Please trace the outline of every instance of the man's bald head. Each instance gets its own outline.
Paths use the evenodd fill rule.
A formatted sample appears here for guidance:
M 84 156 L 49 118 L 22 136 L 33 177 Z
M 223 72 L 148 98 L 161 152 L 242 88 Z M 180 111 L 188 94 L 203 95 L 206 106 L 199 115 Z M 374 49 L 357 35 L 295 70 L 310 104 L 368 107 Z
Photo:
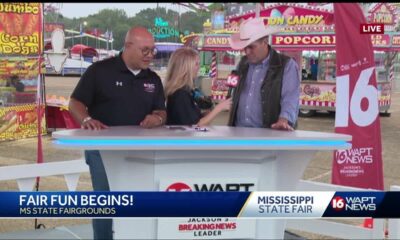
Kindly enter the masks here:
M 151 62 L 154 56 L 153 54 L 149 54 L 151 53 L 155 47 L 154 37 L 146 28 L 142 27 L 132 27 L 127 33 L 125 38 L 124 49 L 123 54 L 122 52 L 122 57 L 126 65 L 131 69 L 137 70 L 142 69 L 146 69 Z
M 128 42 L 136 40 L 134 39 L 137 38 L 152 38 L 154 42 L 154 40 L 153 36 L 146 28 L 142 27 L 132 27 L 127 33 L 125 39 L 125 43 Z

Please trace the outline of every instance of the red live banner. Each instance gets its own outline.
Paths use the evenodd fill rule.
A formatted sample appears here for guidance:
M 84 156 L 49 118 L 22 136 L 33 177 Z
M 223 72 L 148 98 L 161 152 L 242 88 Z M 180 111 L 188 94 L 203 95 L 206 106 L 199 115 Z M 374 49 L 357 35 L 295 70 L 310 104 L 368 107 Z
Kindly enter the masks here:
M 384 34 L 384 24 L 372 23 L 367 23 L 363 24 L 364 23 L 360 24 L 360 34 Z
M 378 99 L 378 94 L 373 53 L 373 47 L 371 41 L 371 36 L 366 34 L 360 34 L 360 24 L 365 23 L 366 21 L 361 9 L 357 3 L 334 3 L 336 38 L 337 79 L 336 80 L 336 108 L 335 133 L 352 134 L 352 149 L 335 151 L 332 172 L 332 183 L 342 185 L 383 190 L 384 186 L 383 181 L 382 152 Z

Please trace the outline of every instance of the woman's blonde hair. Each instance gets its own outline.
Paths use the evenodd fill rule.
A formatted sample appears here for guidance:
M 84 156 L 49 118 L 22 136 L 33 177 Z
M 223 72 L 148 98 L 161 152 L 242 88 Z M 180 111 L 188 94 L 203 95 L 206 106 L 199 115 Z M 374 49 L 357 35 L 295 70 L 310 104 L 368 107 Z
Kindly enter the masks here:
M 185 47 L 176 50 L 171 56 L 169 60 L 168 65 L 167 72 L 165 80 L 165 90 L 164 88 L 165 96 L 167 97 L 173 94 L 177 90 L 185 86 L 193 90 L 193 81 L 198 74 L 193 72 L 196 64 L 196 61 L 199 56 L 197 51 L 191 48 Z

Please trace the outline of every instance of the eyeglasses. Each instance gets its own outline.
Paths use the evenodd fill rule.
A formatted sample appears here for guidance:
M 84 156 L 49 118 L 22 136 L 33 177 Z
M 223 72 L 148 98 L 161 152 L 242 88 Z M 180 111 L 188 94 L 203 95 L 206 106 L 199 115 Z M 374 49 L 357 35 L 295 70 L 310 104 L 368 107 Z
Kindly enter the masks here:
M 150 54 L 150 53 L 154 56 L 157 54 L 158 50 L 158 49 L 154 47 L 155 48 L 146 48 L 148 47 L 141 49 L 143 56 L 146 56 Z
M 158 50 L 158 49 L 154 47 L 152 48 L 144 47 L 146 48 L 140 49 L 142 52 L 143 56 L 146 56 L 150 54 L 151 53 L 154 57 L 157 54 Z M 133 44 L 133 42 L 129 41 L 130 42 L 126 42 L 126 44 Z

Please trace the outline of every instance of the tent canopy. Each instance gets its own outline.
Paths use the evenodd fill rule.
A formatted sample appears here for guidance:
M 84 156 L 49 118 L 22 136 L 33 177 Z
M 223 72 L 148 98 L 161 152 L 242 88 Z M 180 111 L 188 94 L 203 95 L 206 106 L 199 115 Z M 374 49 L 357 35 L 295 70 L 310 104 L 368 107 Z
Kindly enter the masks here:
M 81 44 L 75 44 L 71 49 L 71 53 L 74 54 L 82 54 L 82 56 L 87 57 L 94 57 L 94 56 L 98 57 L 98 52 L 94 48 Z

